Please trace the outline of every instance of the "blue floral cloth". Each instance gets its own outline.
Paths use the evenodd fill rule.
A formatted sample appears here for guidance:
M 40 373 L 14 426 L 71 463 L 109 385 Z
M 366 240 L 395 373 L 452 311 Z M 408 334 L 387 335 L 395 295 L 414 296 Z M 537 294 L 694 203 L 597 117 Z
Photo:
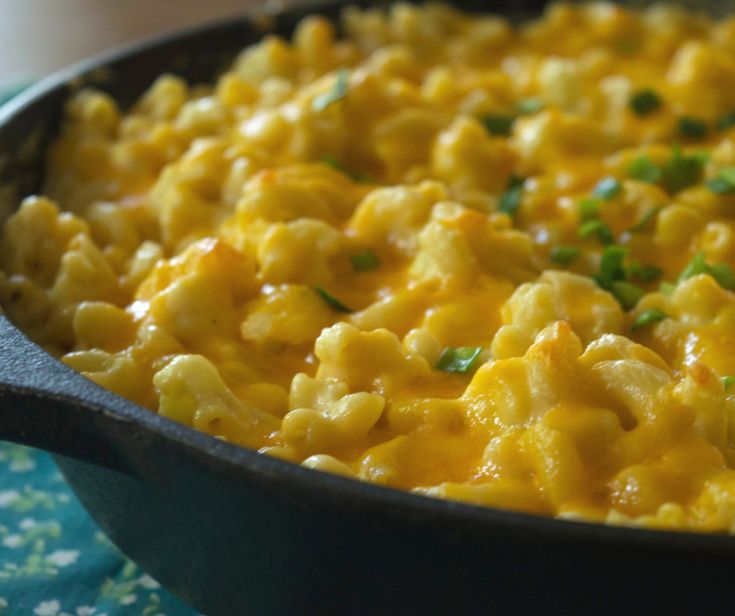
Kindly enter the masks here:
M 7 443 L 0 443 L 0 616 L 193 616 L 196 612 L 162 589 L 157 582 L 121 554 L 98 528 L 75 497 L 49 455 L 38 450 Z

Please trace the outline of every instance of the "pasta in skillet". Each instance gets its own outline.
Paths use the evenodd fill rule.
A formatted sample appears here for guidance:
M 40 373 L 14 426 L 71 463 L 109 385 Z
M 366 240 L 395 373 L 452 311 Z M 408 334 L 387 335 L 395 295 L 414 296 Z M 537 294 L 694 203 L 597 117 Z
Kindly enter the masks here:
M 174 75 L 162 75 L 129 111 L 99 91 L 82 90 L 70 100 L 60 136 L 49 152 L 45 196 L 28 197 L 5 225 L 0 244 L 0 300 L 11 319 L 40 344 L 95 382 L 178 422 L 246 447 L 312 468 L 437 497 L 566 518 L 674 529 L 735 532 L 735 34 L 735 18 L 716 20 L 663 5 L 638 12 L 607 3 L 552 5 L 541 18 L 516 27 L 495 16 L 468 16 L 446 6 L 396 4 L 388 10 L 346 8 L 341 39 L 325 18 L 307 17 L 288 41 L 272 36 L 245 50 L 213 86 L 190 86 Z

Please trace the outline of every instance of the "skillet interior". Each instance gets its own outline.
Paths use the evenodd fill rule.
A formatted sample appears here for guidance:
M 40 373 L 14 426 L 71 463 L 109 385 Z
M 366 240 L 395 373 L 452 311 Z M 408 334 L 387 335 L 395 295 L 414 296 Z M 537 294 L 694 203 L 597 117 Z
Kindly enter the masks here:
M 0 367 L 6 387 L 0 396 L 3 408 L 0 435 L 65 454 L 58 461 L 83 502 L 112 539 L 166 585 L 209 614 L 370 612 L 395 613 L 417 608 L 431 613 L 465 611 L 523 612 L 554 604 L 559 612 L 611 613 L 630 606 L 682 609 L 700 607 L 704 596 L 711 608 L 730 608 L 727 583 L 734 570 L 735 541 L 730 538 L 636 530 L 558 521 L 428 499 L 318 473 L 231 446 L 157 416 L 96 387 L 40 351 L 3 319 Z M 84 65 L 42 83 L 0 113 L 0 196 L 8 212 L 18 197 L 38 190 L 43 172 L 43 151 L 54 133 L 64 99 L 79 85 L 96 85 L 128 105 L 164 70 L 173 70 L 191 81 L 209 81 L 239 50 L 269 29 L 287 35 L 308 7 L 257 21 L 228 22 L 133 49 Z M 509 2 L 496 3 L 491 10 L 523 17 L 538 10 L 544 2 Z M 466 10 L 488 9 L 484 2 L 458 2 Z M 319 12 L 335 18 L 339 5 L 330 5 Z

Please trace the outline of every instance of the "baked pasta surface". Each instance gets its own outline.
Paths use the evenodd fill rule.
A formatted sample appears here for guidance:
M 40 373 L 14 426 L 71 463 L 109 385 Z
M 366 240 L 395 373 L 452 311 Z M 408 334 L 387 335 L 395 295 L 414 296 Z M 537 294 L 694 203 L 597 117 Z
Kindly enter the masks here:
M 37 342 L 99 384 L 176 421 L 246 447 L 317 469 L 438 497 L 568 518 L 678 529 L 735 532 L 735 81 L 735 18 L 716 21 L 662 5 L 638 13 L 605 3 L 554 5 L 538 20 L 514 28 L 501 18 L 468 16 L 445 6 L 395 4 L 389 11 L 345 9 L 342 39 L 320 16 L 304 19 L 290 42 L 272 36 L 245 50 L 214 86 L 190 86 L 174 75 L 162 75 L 129 112 L 98 91 L 81 91 L 69 102 L 61 135 L 49 152 L 45 195 L 26 199 L 5 225 L 0 244 L 0 299 L 8 315 Z

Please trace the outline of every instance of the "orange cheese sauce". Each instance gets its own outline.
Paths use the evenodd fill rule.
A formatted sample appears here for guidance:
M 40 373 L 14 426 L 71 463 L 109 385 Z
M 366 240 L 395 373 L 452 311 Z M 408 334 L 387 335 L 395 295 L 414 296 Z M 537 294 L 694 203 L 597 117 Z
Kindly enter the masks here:
M 469 16 L 439 4 L 344 11 L 342 39 L 322 17 L 305 18 L 289 41 L 271 35 L 244 51 L 214 85 L 188 84 L 175 75 L 162 75 L 132 108 L 124 110 L 103 93 L 83 89 L 70 100 L 60 136 L 49 151 L 45 194 L 26 199 L 5 224 L 0 241 L 0 302 L 11 319 L 41 345 L 96 382 L 171 419 L 238 444 L 312 468 L 428 495 L 564 518 L 685 530 L 735 532 L 735 34 L 735 18 L 714 19 L 660 4 L 640 12 L 597 1 L 580 5 L 554 4 L 536 20 L 514 26 L 497 16 Z

